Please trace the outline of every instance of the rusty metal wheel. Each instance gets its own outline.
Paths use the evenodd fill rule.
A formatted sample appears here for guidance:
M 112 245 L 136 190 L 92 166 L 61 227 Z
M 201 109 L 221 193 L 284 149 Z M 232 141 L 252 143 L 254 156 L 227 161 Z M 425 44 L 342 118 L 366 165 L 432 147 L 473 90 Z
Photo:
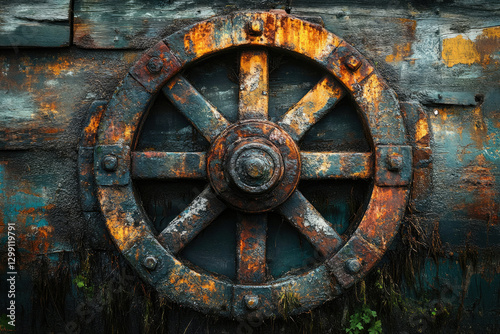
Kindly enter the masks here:
M 354 48 L 319 26 L 282 13 L 259 12 L 234 14 L 199 23 L 168 37 L 149 50 L 133 67 L 110 101 L 99 129 L 94 158 L 94 167 L 100 205 L 108 228 L 119 249 L 141 276 L 163 295 L 178 303 L 202 311 L 227 316 L 240 317 L 255 312 L 265 317 L 278 314 L 280 293 L 292 291 L 296 300 L 295 313 L 306 311 L 340 294 L 368 272 L 382 256 L 396 232 L 405 208 L 411 176 L 411 148 L 405 145 L 405 132 L 396 97 L 370 65 Z M 325 179 L 373 179 L 373 189 L 363 217 L 348 239 L 344 240 L 297 188 L 298 180 L 320 180 Z M 234 281 L 193 268 L 177 259 L 177 254 L 228 207 L 241 211 L 237 232 L 237 277 Z M 207 152 L 166 152 L 133 150 L 140 125 L 157 94 L 164 94 L 211 145 Z M 236 47 L 240 48 L 238 121 L 231 123 L 181 74 L 183 69 L 207 56 Z M 372 152 L 301 152 L 297 144 L 310 128 L 328 113 L 343 96 L 350 96 L 357 107 L 371 142 Z M 270 122 L 268 114 L 269 90 L 268 54 L 271 49 L 296 54 L 320 66 L 327 74 L 276 122 Z M 267 281 L 265 252 L 267 215 L 270 211 L 278 213 L 299 230 L 321 255 L 322 263 L 302 273 Z M 136 196 L 133 185 L 136 179 L 208 179 L 210 184 L 163 230 L 155 234 Z

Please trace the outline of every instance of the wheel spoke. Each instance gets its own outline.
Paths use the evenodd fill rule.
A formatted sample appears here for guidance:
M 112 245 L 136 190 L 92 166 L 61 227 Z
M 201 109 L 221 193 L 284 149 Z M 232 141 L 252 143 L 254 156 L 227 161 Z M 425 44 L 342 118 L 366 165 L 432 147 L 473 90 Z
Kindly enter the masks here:
M 240 60 L 240 80 L 239 103 L 239 120 L 250 119 L 257 119 L 268 120 L 268 92 L 269 88 L 268 79 L 268 59 L 266 51 L 258 50 L 256 51 L 246 51 L 242 52 Z
M 371 153 L 358 153 L 344 152 L 340 153 L 322 152 L 301 152 L 301 179 L 366 179 L 373 176 L 373 157 Z
M 335 252 L 341 245 L 341 238 L 331 226 L 304 196 L 297 190 L 296 190 L 287 201 L 277 208 L 277 211 L 281 214 L 301 232 L 314 246 L 322 256 L 327 257 Z
M 183 77 L 179 75 L 172 79 L 168 84 L 163 87 L 162 91 L 165 95 L 174 105 L 177 109 L 181 111 L 197 130 L 210 142 L 230 124 L 218 110 L 208 101 Z
M 226 205 L 218 199 L 209 186 L 201 194 L 197 196 L 189 206 L 174 219 L 168 225 L 158 236 L 158 240 L 173 253 L 177 253 L 187 244 L 192 240 L 217 217 L 225 210 Z
M 286 112 L 278 123 L 283 128 L 288 132 L 295 141 L 299 141 L 304 134 L 317 122 L 345 95 L 345 91 L 338 82 L 328 76 L 326 76 L 317 84 L 298 102 Z
M 202 179 L 206 178 L 206 154 L 203 152 L 132 152 L 131 157 L 132 162 L 131 165 L 132 177 L 140 179 L 176 179 L 181 178 Z
M 264 282 L 266 277 L 266 247 L 267 225 L 267 214 L 242 214 L 238 214 L 237 234 L 238 232 L 237 249 L 237 254 L 238 282 L 246 284 L 256 284 Z

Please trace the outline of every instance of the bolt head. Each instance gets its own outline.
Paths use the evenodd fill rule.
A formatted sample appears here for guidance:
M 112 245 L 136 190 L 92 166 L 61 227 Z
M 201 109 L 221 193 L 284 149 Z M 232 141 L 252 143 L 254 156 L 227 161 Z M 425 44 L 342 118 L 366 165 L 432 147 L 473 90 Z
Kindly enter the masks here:
M 268 160 L 258 156 L 256 157 L 251 157 L 247 159 L 243 163 L 245 172 L 247 176 L 253 179 L 261 179 L 265 177 L 269 172 L 270 168 Z
M 161 58 L 157 57 L 152 57 L 148 62 L 147 66 L 148 70 L 152 73 L 159 73 L 163 67 L 163 61 Z
M 347 57 L 344 62 L 347 67 L 353 71 L 356 71 L 361 65 L 361 60 L 360 60 L 356 57 L 354 55 L 350 55 L 352 56 Z
M 393 153 L 388 156 L 387 165 L 388 163 L 388 169 L 391 171 L 398 171 L 402 169 L 403 165 L 403 157 L 401 154 L 397 153 Z
M 282 175 L 282 159 L 280 155 L 272 144 L 267 144 L 260 142 L 245 143 L 239 145 L 233 150 L 231 150 L 226 166 L 226 170 L 234 186 L 240 191 L 250 194 L 259 195 L 271 191 L 274 187 L 278 185 Z
M 262 21 L 260 20 L 255 20 L 251 22 L 250 21 L 248 28 L 248 33 L 253 36 L 259 36 L 263 34 L 264 29 L 264 25 Z
M 102 168 L 106 171 L 111 172 L 116 171 L 116 170 L 118 166 L 118 160 L 116 156 L 112 155 L 107 155 L 102 159 L 101 164 Z
M 244 298 L 246 307 L 251 310 L 254 310 L 258 308 L 259 304 L 259 298 L 258 296 L 250 295 L 246 295 Z
M 345 262 L 345 268 L 347 272 L 351 274 L 355 274 L 359 272 L 361 269 L 361 262 L 357 259 L 350 259 Z
M 143 264 L 143 265 L 146 269 L 150 270 L 154 270 L 156 268 L 158 261 L 155 256 L 148 256 L 144 259 Z

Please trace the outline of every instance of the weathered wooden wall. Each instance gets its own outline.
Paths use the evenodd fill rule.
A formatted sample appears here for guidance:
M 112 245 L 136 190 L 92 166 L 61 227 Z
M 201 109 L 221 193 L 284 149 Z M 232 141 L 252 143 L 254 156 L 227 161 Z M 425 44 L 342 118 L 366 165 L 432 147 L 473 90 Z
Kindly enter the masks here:
M 6 244 L 8 222 L 15 222 L 17 235 L 17 330 L 25 332 L 154 332 L 164 329 L 169 333 L 200 332 L 342 332 L 349 322 L 347 317 L 365 302 L 378 311 L 386 332 L 499 332 L 500 326 L 500 1 L 461 0 L 365 1 L 261 1 L 250 3 L 243 1 L 100 1 L 94 0 L 6 1 L 0 3 L 0 245 Z M 417 148 L 431 148 L 432 161 L 423 161 L 415 171 L 412 197 L 400 235 L 378 268 L 349 294 L 309 314 L 289 321 L 269 320 L 264 323 L 236 322 L 210 317 L 157 300 L 156 295 L 140 282 L 116 251 L 97 212 L 83 214 L 80 206 L 77 156 L 80 137 L 89 116 L 89 108 L 95 100 L 109 100 L 115 89 L 140 54 L 160 39 L 193 22 L 234 11 L 255 9 L 285 9 L 298 16 L 319 23 L 357 48 L 377 69 L 397 93 L 403 107 L 409 132 Z M 6 252 L 3 246 L 0 250 L 0 326 L 5 326 Z M 218 96 L 229 96 L 230 86 L 221 89 Z M 422 123 L 428 123 L 430 134 L 423 133 Z

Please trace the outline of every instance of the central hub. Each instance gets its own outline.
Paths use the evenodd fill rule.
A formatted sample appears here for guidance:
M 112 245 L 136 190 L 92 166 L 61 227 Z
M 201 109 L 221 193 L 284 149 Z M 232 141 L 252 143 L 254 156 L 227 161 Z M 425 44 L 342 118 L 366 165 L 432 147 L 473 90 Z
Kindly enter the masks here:
M 250 137 L 242 140 L 236 144 L 234 149 L 229 152 L 226 169 L 236 187 L 245 192 L 253 194 L 260 194 L 270 190 L 276 186 L 282 175 L 283 169 L 283 165 L 281 155 L 278 149 L 270 142 L 262 138 L 254 138 Z
M 220 198 L 231 206 L 244 212 L 255 213 L 269 211 L 284 202 L 296 188 L 300 175 L 300 157 L 298 149 L 294 141 L 285 131 L 275 124 L 267 121 L 255 120 L 246 120 L 237 123 L 226 129 L 212 144 L 207 156 L 207 172 L 212 187 Z

